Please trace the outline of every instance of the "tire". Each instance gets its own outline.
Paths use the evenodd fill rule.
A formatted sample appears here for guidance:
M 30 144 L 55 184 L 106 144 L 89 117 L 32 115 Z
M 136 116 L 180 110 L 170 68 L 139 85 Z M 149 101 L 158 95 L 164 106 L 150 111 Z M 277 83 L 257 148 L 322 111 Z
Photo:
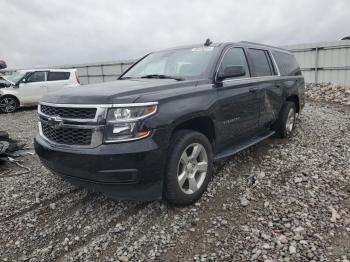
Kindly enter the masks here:
M 0 108 L 1 112 L 6 113 L 11 113 L 15 112 L 18 108 L 19 107 L 19 103 L 17 98 L 12 96 L 2 96 L 4 97 L 0 97 Z
M 176 132 L 171 140 L 168 157 L 167 167 L 165 177 L 165 196 L 168 202 L 171 204 L 182 206 L 189 205 L 197 201 L 202 195 L 206 189 L 208 184 L 212 177 L 213 169 L 213 157 L 212 148 L 210 143 L 206 136 L 198 132 L 190 130 L 180 130 Z M 194 152 L 198 152 L 197 157 L 194 157 Z M 198 168 L 203 170 L 199 172 Z M 188 160 L 186 163 L 186 155 Z
M 277 136 L 281 138 L 285 138 L 290 137 L 293 131 L 295 126 L 296 114 L 296 107 L 294 103 L 290 101 L 286 101 L 288 102 L 285 102 L 280 112 L 279 117 L 276 122 L 274 126 L 274 130 L 276 131 Z

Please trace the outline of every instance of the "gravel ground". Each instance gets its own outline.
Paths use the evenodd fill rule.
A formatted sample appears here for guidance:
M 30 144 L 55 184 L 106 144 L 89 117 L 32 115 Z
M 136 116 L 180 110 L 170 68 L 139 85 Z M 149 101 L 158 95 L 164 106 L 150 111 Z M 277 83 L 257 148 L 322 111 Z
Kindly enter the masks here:
M 298 121 L 296 131 L 291 139 L 269 139 L 215 166 L 215 176 L 203 198 L 197 204 L 184 208 L 170 207 L 163 201 L 144 203 L 109 200 L 101 194 L 92 193 L 75 187 L 48 172 L 40 163 L 36 155 L 23 157 L 17 162 L 0 164 L 0 199 L 0 260 L 5 261 L 148 261 L 153 259 L 163 261 L 335 261 L 349 262 L 350 255 L 350 106 L 309 101 Z M 12 137 L 27 143 L 27 149 L 32 150 L 32 140 L 36 131 L 36 109 L 24 109 L 14 114 L 0 115 L 0 129 L 9 131 Z M 20 172 L 23 168 L 16 163 L 30 168 L 31 172 Z M 13 170 L 4 174 L 3 170 Z

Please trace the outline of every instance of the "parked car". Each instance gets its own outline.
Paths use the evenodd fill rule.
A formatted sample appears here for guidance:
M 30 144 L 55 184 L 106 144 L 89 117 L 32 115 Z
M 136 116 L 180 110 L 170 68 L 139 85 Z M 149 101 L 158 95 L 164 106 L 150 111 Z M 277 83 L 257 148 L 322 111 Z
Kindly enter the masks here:
M 224 159 L 275 134 L 282 138 L 290 136 L 295 126 L 296 115 L 301 113 L 304 106 L 304 79 L 294 56 L 289 51 L 270 46 L 245 42 L 212 44 L 207 41 L 205 45 L 197 45 L 150 53 L 136 63 L 119 77 L 118 81 L 90 85 L 83 89 L 69 89 L 50 94 L 42 98 L 38 110 L 40 119 L 39 132 L 35 139 L 35 149 L 43 164 L 54 173 L 59 175 L 75 184 L 96 190 L 116 199 L 127 199 L 148 200 L 164 198 L 173 204 L 186 205 L 193 203 L 202 195 L 213 175 L 213 162 Z
M 77 74 L 76 69 L 42 69 L 38 70 L 19 70 L 8 76 L 2 76 L 3 80 L 7 81 L 7 85 L 2 82 L 0 92 L 0 109 L 2 112 L 9 113 L 16 111 L 20 106 L 26 106 L 37 105 L 40 98 L 46 94 L 57 90 L 74 88 L 80 85 L 79 79 Z

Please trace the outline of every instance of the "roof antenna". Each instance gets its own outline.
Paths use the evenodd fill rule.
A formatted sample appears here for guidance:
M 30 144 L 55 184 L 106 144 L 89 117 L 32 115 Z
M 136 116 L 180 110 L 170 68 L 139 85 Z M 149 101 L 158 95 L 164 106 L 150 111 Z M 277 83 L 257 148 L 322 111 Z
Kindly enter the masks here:
M 213 42 L 208 38 L 207 38 L 204 44 L 204 46 L 210 46 Z

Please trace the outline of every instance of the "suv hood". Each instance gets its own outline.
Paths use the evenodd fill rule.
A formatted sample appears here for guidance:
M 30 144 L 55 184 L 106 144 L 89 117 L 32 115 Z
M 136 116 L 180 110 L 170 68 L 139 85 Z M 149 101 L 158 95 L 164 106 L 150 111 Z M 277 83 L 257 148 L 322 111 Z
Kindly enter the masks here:
M 96 84 L 84 85 L 51 93 L 45 96 L 41 100 L 41 102 L 64 104 L 118 104 L 135 102 L 139 97 L 146 94 L 162 92 L 171 92 L 172 89 L 182 87 L 195 86 L 197 82 L 193 80 L 187 81 L 178 81 L 171 79 L 133 79 L 131 80 L 120 80 Z

